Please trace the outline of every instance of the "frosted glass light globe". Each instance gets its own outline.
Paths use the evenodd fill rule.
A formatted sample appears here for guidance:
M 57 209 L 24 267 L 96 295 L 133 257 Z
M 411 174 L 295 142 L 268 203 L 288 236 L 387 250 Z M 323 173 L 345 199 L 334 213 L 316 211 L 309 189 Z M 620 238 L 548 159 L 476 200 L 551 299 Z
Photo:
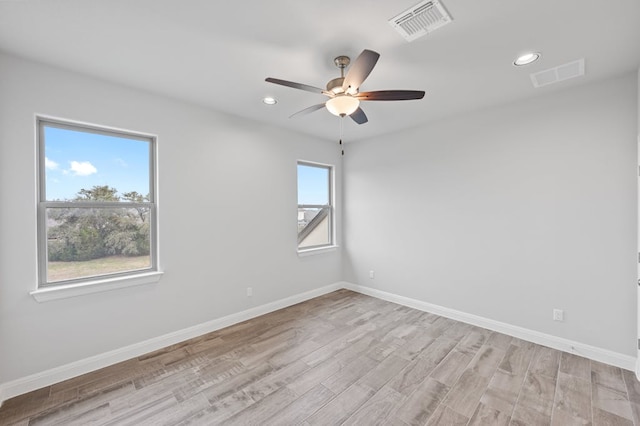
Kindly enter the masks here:
M 329 111 L 330 112 L 335 115 L 338 116 L 350 115 L 358 109 L 360 101 L 352 96 L 346 95 L 338 95 L 326 102 L 326 106 Z

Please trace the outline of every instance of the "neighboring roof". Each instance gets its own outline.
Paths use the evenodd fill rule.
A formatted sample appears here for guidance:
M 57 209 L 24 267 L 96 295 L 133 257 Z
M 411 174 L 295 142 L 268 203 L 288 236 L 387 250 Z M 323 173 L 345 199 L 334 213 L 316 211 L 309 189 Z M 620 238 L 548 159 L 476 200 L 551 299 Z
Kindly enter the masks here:
M 313 218 L 303 229 L 298 232 L 298 244 L 302 243 L 318 226 L 322 223 L 324 219 L 328 217 L 330 210 L 330 206 L 326 206 L 319 210 L 318 212 Z

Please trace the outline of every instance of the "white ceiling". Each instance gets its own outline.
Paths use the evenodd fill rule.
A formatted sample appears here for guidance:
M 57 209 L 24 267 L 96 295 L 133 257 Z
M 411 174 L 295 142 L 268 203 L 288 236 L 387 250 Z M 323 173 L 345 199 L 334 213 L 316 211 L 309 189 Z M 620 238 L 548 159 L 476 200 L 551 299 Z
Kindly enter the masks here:
M 365 48 L 381 53 L 379 62 L 360 90 L 407 89 L 426 90 L 424 100 L 396 102 L 369 102 L 362 104 L 370 122 L 359 126 L 345 119 L 345 140 L 359 140 L 471 110 L 540 95 L 636 70 L 640 67 L 640 0 L 612 0 L 607 2 L 591 0 L 442 0 L 455 21 L 409 44 L 386 21 L 419 1 L 415 0 L 326 0 L 320 1 L 248 0 L 243 2 L 199 0 L 0 0 L 0 50 L 13 54 L 224 111 L 334 141 L 339 136 L 339 119 L 324 110 L 290 120 L 291 113 L 324 101 L 325 97 L 264 82 L 267 76 L 323 87 L 327 81 L 340 75 L 332 60 L 339 55 L 355 57 Z M 528 74 L 581 58 L 585 58 L 586 76 L 535 90 Z M 542 59 L 530 66 L 517 68 L 511 64 L 517 54 L 530 49 L 542 52 Z M 260 101 L 265 95 L 278 98 L 278 104 L 269 108 Z

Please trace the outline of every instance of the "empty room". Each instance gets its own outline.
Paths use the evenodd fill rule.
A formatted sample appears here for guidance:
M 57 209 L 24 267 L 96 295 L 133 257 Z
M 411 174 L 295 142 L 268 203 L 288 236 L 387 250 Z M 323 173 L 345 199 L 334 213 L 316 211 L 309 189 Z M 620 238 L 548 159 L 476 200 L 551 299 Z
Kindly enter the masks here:
M 0 425 L 583 425 L 640 425 L 638 306 L 638 144 L 640 140 L 640 1 L 466 1 L 462 0 L 217 2 L 200 0 L 0 0 Z

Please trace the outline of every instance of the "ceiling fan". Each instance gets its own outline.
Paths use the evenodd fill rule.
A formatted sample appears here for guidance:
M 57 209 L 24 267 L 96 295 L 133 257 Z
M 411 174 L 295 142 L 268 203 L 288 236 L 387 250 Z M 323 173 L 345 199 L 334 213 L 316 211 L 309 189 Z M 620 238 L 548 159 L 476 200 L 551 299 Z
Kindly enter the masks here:
M 340 70 L 341 76 L 333 79 L 328 82 L 325 89 L 299 83 L 269 77 L 264 80 L 268 82 L 324 95 L 331 98 L 325 102 L 311 106 L 293 114 L 290 118 L 307 114 L 326 107 L 329 112 L 340 117 L 349 116 L 358 124 L 364 124 L 369 120 L 360 106 L 360 101 L 392 101 L 422 99 L 425 95 L 425 91 L 407 90 L 390 90 L 359 92 L 359 87 L 372 71 L 380 56 L 377 52 L 365 49 L 356 59 L 345 76 L 344 70 L 350 63 L 350 58 L 346 56 L 339 56 L 334 59 L 334 63 Z

